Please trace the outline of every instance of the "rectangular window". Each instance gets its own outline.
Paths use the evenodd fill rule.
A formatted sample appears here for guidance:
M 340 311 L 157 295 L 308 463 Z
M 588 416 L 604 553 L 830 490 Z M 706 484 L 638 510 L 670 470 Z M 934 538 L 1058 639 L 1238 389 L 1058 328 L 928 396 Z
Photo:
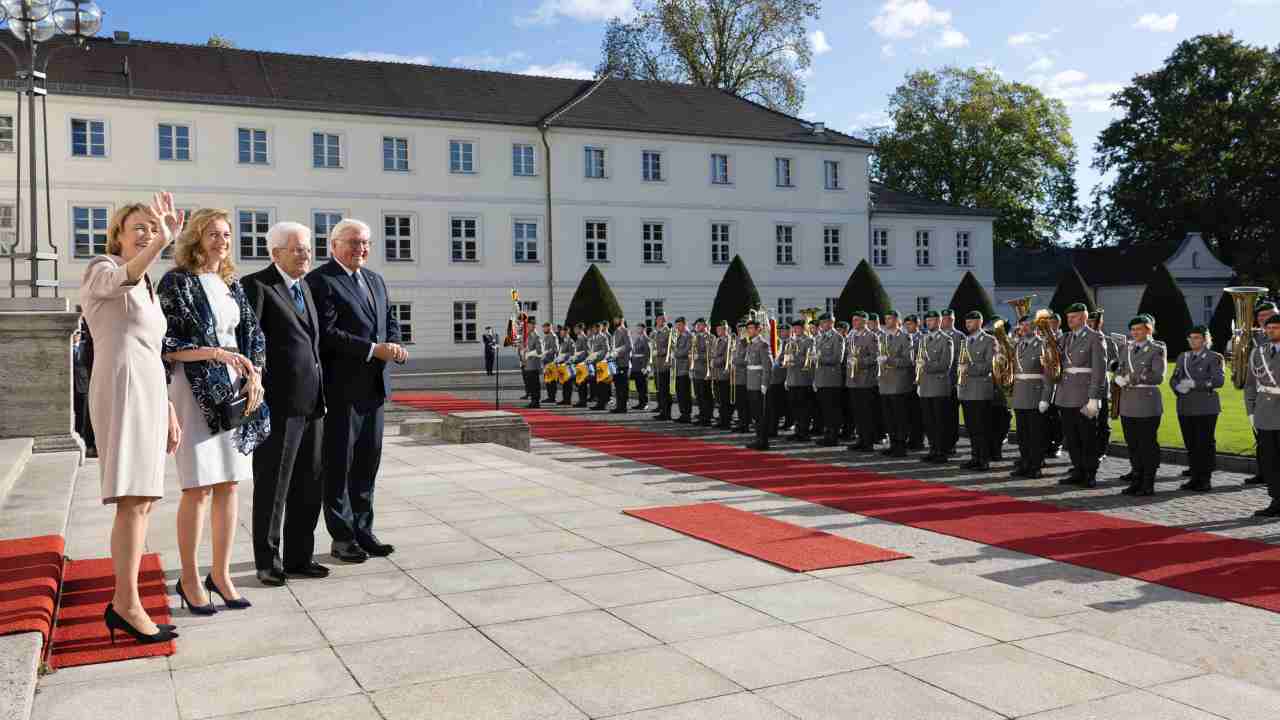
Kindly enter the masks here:
M 478 258 L 478 219 L 474 217 L 455 217 L 450 219 L 450 257 L 453 262 L 476 262 Z
M 711 154 L 711 177 L 712 183 L 726 185 L 731 183 L 731 180 L 728 155 L 724 154 Z
M 158 135 L 159 159 L 163 161 L 191 161 L 190 127 L 186 125 L 168 124 L 158 124 Z
M 10 115 L 0 115 L 0 153 L 10 153 L 14 152 L 14 143 L 15 139 L 14 132 L 14 118 Z
M 712 223 L 711 228 L 711 259 L 713 265 L 726 265 L 730 262 L 731 242 L 731 228 L 729 223 Z
M 970 231 L 956 231 L 956 266 L 965 267 L 971 266 L 971 258 Z
M 1214 295 L 1203 295 L 1202 323 L 1209 327 L 1212 323 L 1212 319 L 1215 311 L 1218 298 Z
M 453 326 L 454 342 L 459 344 L 464 343 L 473 343 L 477 341 L 476 327 L 477 323 L 477 304 L 473 302 L 453 302 Z
M 105 122 L 98 120 L 72 119 L 71 126 L 72 156 L 80 157 L 106 157 L 106 139 Z
M 776 263 L 780 265 L 795 265 L 794 233 L 794 226 L 790 225 L 780 224 L 775 226 L 776 250 Z
M 916 313 L 918 314 L 925 313 L 931 310 L 931 300 L 929 296 L 917 296 L 915 300 Z
M 474 142 L 450 140 L 450 173 L 466 174 L 475 172 L 475 163 Z
M 779 297 L 777 301 L 777 318 L 779 326 L 788 325 L 794 318 L 794 298 L 783 298 Z
M 665 224 L 657 222 L 645 222 L 642 226 L 642 259 L 645 264 L 663 264 L 665 260 Z
M 341 167 L 341 140 L 339 134 L 313 133 L 313 168 L 334 169 Z
M 842 230 L 840 226 L 825 226 L 823 233 L 824 264 L 829 265 L 838 265 L 842 264 Z
M 839 301 L 839 297 L 829 297 L 825 299 L 825 312 L 832 315 L 834 318 L 837 314 L 837 310 Z
M 512 152 L 513 168 L 513 175 L 518 176 L 535 176 L 535 150 L 533 145 L 527 144 L 513 144 Z
M 342 220 L 342 214 L 336 212 L 318 211 L 313 213 L 313 252 L 315 259 L 320 260 L 329 258 L 329 239 L 332 228 Z
M 930 245 L 931 232 L 927 230 L 917 230 L 915 234 L 915 258 L 917 266 L 927 266 L 931 265 Z
M 535 263 L 539 261 L 538 252 L 538 225 L 536 220 L 517 220 L 513 221 L 513 235 L 514 263 Z
M 0 206 L 0 256 L 8 256 L 17 250 L 17 239 L 15 228 L 16 209 L 14 205 L 4 204 Z
M 405 172 L 409 171 L 409 164 L 408 139 L 399 137 L 387 137 L 383 136 L 383 161 L 384 171 Z
M 890 263 L 890 243 L 889 229 L 877 228 L 872 230 L 871 249 L 871 258 L 873 266 L 888 266 Z
M 72 208 L 73 222 L 73 244 L 75 256 L 79 258 L 89 258 L 106 253 L 107 241 L 107 233 L 110 209 L 105 207 L 91 207 L 77 206 Z
M 585 257 L 588 262 L 608 262 L 609 258 L 608 251 L 608 223 L 601 221 L 586 221 L 584 234 L 585 240 Z
M 237 132 L 238 138 L 238 160 L 240 164 L 252 164 L 263 165 L 268 164 L 269 159 L 268 152 L 268 135 L 265 129 L 238 128 Z
M 240 255 L 240 259 L 266 259 L 270 257 L 268 242 L 268 232 L 271 226 L 270 213 L 264 210 L 240 210 L 238 216 Z
M 644 181 L 657 182 L 664 180 L 662 160 L 662 153 L 655 151 L 644 151 L 642 154 L 642 177 Z
M 656 322 L 656 317 L 665 314 L 665 299 L 644 299 L 644 322 L 646 327 L 652 328 Z
M 532 327 L 537 325 L 537 314 L 539 305 L 537 301 L 520 301 L 520 311 L 525 314 L 530 325 Z
M 602 179 L 606 177 L 606 158 L 605 149 L 594 147 L 586 147 L 584 151 L 584 172 L 586 178 Z
M 824 180 L 825 188 L 829 190 L 837 190 L 842 189 L 841 181 L 842 182 L 840 169 L 841 163 L 837 161 L 828 160 L 824 162 Z
M 384 216 L 384 245 L 385 259 L 389 262 L 404 262 L 413 260 L 412 216 L 407 215 L 389 214 Z
M 410 303 L 398 303 L 388 303 L 389 311 L 392 318 L 399 326 L 400 336 L 400 344 L 413 344 L 412 319 L 412 309 Z
M 793 187 L 792 174 L 792 159 L 780 157 L 775 159 L 775 182 L 778 187 Z

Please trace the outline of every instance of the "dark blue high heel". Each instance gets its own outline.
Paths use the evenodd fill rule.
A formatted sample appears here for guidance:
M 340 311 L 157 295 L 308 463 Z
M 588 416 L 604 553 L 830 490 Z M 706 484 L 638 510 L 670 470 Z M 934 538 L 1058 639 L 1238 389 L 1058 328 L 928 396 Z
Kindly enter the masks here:
M 204 586 L 209 593 L 218 595 L 229 609 L 246 609 L 252 606 L 250 601 L 243 597 L 229 599 L 219 590 L 209 574 L 205 577 Z
M 193 615 L 210 615 L 215 614 L 217 610 L 212 601 L 205 605 L 201 606 L 191 603 L 183 591 L 181 584 L 180 578 L 176 584 L 175 589 L 176 593 L 179 597 L 182 606 L 188 608 Z

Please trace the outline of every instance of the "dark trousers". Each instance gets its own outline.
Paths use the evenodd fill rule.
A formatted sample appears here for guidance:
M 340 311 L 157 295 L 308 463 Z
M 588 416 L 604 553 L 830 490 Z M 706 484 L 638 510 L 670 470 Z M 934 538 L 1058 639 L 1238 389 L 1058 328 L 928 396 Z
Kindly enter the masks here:
M 1097 434 L 1095 430 L 1094 421 L 1080 412 L 1081 408 L 1058 407 L 1064 446 L 1068 452 L 1073 468 L 1080 473 L 1089 474 L 1097 473 L 1099 458 L 1096 448 Z
M 1192 480 L 1208 480 L 1216 468 L 1216 427 L 1219 414 L 1209 414 L 1207 415 L 1179 415 L 1178 419 L 1187 452 Z
M 748 397 L 745 383 L 743 384 L 734 384 L 731 390 L 733 397 L 733 403 L 737 418 L 735 426 L 744 429 L 749 427 L 751 423 L 751 417 Z
M 1097 436 L 1096 445 L 1096 451 L 1100 457 L 1106 454 L 1111 436 L 1111 425 L 1109 397 L 1103 397 L 1100 404 L 1099 416 L 1095 419 Z
M 835 443 L 842 424 L 842 415 L 841 417 L 843 386 L 836 387 L 818 387 L 817 392 L 818 403 L 822 417 L 822 429 L 824 442 Z
M 710 423 L 714 414 L 714 402 L 712 396 L 711 385 L 711 381 L 704 379 L 694 380 L 694 388 L 696 392 L 698 411 L 698 418 L 701 423 Z
M 920 398 L 922 409 L 923 422 L 928 440 L 931 455 L 937 457 L 944 456 L 949 438 L 946 428 L 947 421 L 950 416 L 950 408 L 951 400 L 950 396 Z
M 669 419 L 671 414 L 671 406 L 672 402 L 671 391 L 671 371 L 669 370 L 660 370 L 655 373 L 659 416 Z
M 875 444 L 879 438 L 879 431 L 876 421 L 875 406 L 879 404 L 878 391 L 874 388 L 851 388 L 852 401 L 854 416 L 854 423 L 856 427 L 858 443 L 863 446 L 869 447 Z
M 733 412 L 733 408 L 730 402 L 730 383 L 727 378 L 714 381 L 716 399 L 718 408 L 718 425 L 724 428 L 730 427 Z
M 1036 409 L 1016 410 L 1017 419 L 1020 466 L 1024 471 L 1034 471 L 1043 469 L 1045 453 L 1045 423 L 1047 413 L 1041 413 Z
M 1045 429 L 1043 437 L 1044 450 L 1047 454 L 1062 447 L 1064 442 L 1064 436 L 1060 408 L 1052 403 L 1045 414 Z
M 616 396 L 615 408 L 621 412 L 626 410 L 629 401 L 630 381 L 628 366 L 617 366 L 617 373 L 614 377 L 614 381 Z
M 758 390 L 747 391 L 748 400 L 751 416 L 756 425 L 755 431 L 756 435 L 757 443 L 762 446 L 767 446 L 768 442 L 769 434 L 765 417 L 765 394 Z
M 1008 435 L 1012 420 L 1012 414 L 1008 406 L 1003 403 L 992 402 L 990 412 L 990 432 L 989 457 L 995 459 L 1001 458 L 1003 450 L 1003 445 Z
M 329 405 L 323 436 L 324 517 L 328 532 L 335 543 L 371 542 L 373 538 L 373 502 L 375 481 L 380 464 L 383 436 L 383 406 L 362 412 L 349 404 Z
M 525 370 L 522 374 L 526 394 L 530 400 L 530 405 L 536 407 L 540 405 L 541 390 L 540 387 L 541 370 Z
M 1268 485 L 1269 496 L 1275 501 L 1280 501 L 1280 430 L 1258 430 L 1256 436 L 1258 474 Z
M 546 402 L 552 403 L 556 402 L 557 389 L 559 388 L 559 383 L 554 381 L 545 384 L 547 395 Z
M 872 410 L 875 427 L 875 432 L 874 439 L 878 440 L 889 432 L 884 411 L 884 404 L 877 386 L 874 390 L 876 398 L 872 405 Z
M 768 388 L 765 400 L 766 407 L 765 416 L 765 423 L 770 437 L 776 436 L 780 423 L 784 426 L 790 424 L 785 421 L 785 416 L 789 413 L 787 399 L 787 391 L 782 383 L 775 384 L 771 383 Z
M 965 425 L 970 441 L 970 457 L 973 462 L 985 465 L 990 462 L 991 433 L 991 400 L 965 400 L 963 404 Z
M 908 446 L 913 449 L 919 449 L 923 447 L 925 435 L 923 417 L 923 403 L 917 391 L 914 389 L 907 394 L 908 438 Z
M 1160 421 L 1160 417 L 1131 418 L 1122 416 L 1121 422 L 1129 452 L 1134 482 L 1142 481 L 1148 484 L 1152 483 L 1160 465 L 1160 452 L 1157 438 Z
M 484 355 L 485 357 L 485 361 L 486 373 L 492 375 L 494 371 L 496 357 L 496 353 L 491 351 L 486 350 Z
M 950 401 L 947 408 L 948 414 L 945 419 L 946 443 L 946 450 L 947 454 L 953 453 L 958 442 L 959 432 L 959 420 L 960 404 L 955 390 L 951 390 Z
M 595 393 L 595 380 L 589 377 L 584 382 L 578 385 L 578 400 L 577 405 L 584 407 L 588 404 L 589 399 L 594 397 Z
M 295 569 L 308 566 L 313 560 L 315 530 L 324 501 L 324 487 L 321 474 L 323 418 L 310 420 L 304 416 L 276 416 L 272 419 L 272 432 L 253 454 L 252 536 L 256 569 L 260 571 Z
M 908 394 L 903 393 L 881 395 L 881 404 L 885 431 L 889 437 L 891 451 L 905 452 L 909 434 Z
M 631 378 L 636 387 L 637 403 L 642 409 L 648 405 L 648 378 L 644 372 L 640 372 L 632 371 Z
M 692 387 L 690 375 L 677 375 L 675 379 L 675 389 L 678 408 L 680 414 L 679 418 L 689 418 L 692 410 Z
M 574 385 L 573 379 L 571 379 L 561 384 L 561 398 L 560 403 L 567 405 L 571 402 Z
M 80 435 L 84 442 L 86 450 L 91 449 L 96 449 L 96 442 L 89 411 L 87 393 L 76 393 L 74 398 L 75 424 L 76 433 Z
M 595 409 L 602 409 L 606 408 L 612 396 L 612 382 L 596 382 Z M 617 382 L 616 377 L 612 381 Z
M 788 400 L 791 411 L 794 428 L 794 436 L 798 439 L 807 439 L 809 435 L 812 394 L 812 388 L 805 386 L 788 388 Z
M 852 438 L 856 427 L 856 423 L 854 409 L 854 388 L 845 386 L 841 393 L 841 423 L 840 434 L 842 438 Z

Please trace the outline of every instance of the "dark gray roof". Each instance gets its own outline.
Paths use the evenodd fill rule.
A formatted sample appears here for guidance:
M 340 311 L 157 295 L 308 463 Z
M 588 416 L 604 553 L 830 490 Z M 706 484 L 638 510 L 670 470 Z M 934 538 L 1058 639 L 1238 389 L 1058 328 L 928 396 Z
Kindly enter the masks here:
M 1054 248 L 1033 250 L 1010 248 L 995 248 L 995 280 L 997 285 L 1010 286 L 1055 286 L 1065 269 L 1074 266 L 1086 284 L 1092 287 L 1124 285 L 1146 285 L 1156 267 L 1172 258 L 1177 252 L 1158 246 L 1143 246 L 1088 248 Z
M 870 188 L 872 214 L 952 215 L 957 216 L 994 217 L 999 216 L 999 211 L 990 209 L 964 207 L 933 200 L 889 188 L 880 183 L 872 182 Z
M 49 79 L 51 92 L 175 101 L 534 126 L 558 110 L 557 127 L 650 132 L 865 148 L 873 147 L 866 141 L 830 130 L 815 135 L 811 124 L 715 89 L 670 83 L 610 79 L 588 94 L 595 82 L 453 68 L 335 58 L 133 40 L 127 46 L 102 37 L 90 40 L 91 52 L 62 49 L 50 66 Z M 6 53 L 0 53 L 0 77 L 13 77 L 12 63 Z

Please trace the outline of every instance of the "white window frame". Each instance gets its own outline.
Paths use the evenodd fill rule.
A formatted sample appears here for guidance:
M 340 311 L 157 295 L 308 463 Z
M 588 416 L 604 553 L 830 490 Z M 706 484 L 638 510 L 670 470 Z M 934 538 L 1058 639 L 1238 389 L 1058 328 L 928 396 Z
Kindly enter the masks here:
M 825 190 L 832 191 L 844 191 L 846 188 L 844 181 L 843 161 L 839 160 L 825 159 L 822 164 L 823 178 L 823 186 Z M 832 177 L 829 168 L 834 166 L 835 172 L 835 183 L 831 183 Z
M 929 312 L 932 308 L 931 303 L 931 296 L 915 296 L 915 313 L 918 315 Z
M 392 173 L 412 173 L 414 165 L 412 154 L 414 144 L 408 135 L 396 135 L 382 134 L 381 139 L 381 155 L 383 172 Z M 396 167 L 399 159 L 396 143 L 402 140 L 405 146 L 404 159 L 405 165 L 403 169 Z M 392 168 L 387 168 L 386 145 L 388 140 L 392 141 Z
M 512 142 L 512 173 L 513 177 L 537 177 L 538 173 L 537 148 L 534 144 L 523 142 Z M 516 155 L 517 149 L 521 149 L 522 155 L 520 159 L 521 167 L 518 169 L 524 169 L 524 164 L 523 149 L 528 149 L 528 172 L 517 172 L 517 168 Z
M 451 213 L 447 219 L 446 235 L 448 243 L 449 262 L 454 264 L 475 265 L 479 264 L 483 258 L 482 242 L 483 234 L 482 215 L 474 213 Z M 455 221 L 463 222 L 463 230 L 465 234 L 465 221 L 472 221 L 474 225 L 474 258 L 470 259 L 466 258 L 466 246 L 467 240 L 464 235 L 461 239 L 462 244 L 460 257 L 455 257 L 454 250 L 454 239 L 453 229 Z
M 612 220 L 605 218 L 584 218 L 582 226 L 583 230 L 583 255 L 585 263 L 601 263 L 608 264 L 612 263 L 611 245 L 613 234 Z M 589 237 L 588 227 L 592 225 L 603 225 L 605 232 L 603 240 Z M 603 246 L 603 259 L 601 259 L 600 246 L 601 242 Z M 594 254 L 595 258 L 590 257 Z
M 473 175 L 478 174 L 479 170 L 478 144 L 475 140 L 463 138 L 451 138 L 448 142 L 448 152 L 447 161 L 450 174 L 461 175 Z M 453 152 L 455 143 L 459 146 L 459 166 L 455 170 L 453 159 Z M 468 145 L 471 159 L 469 168 L 465 167 L 466 149 Z
M 346 138 L 344 132 L 319 129 L 313 129 L 311 141 L 312 156 L 311 169 L 325 171 L 342 170 L 346 168 Z M 324 151 L 326 164 L 317 166 L 315 162 L 315 138 L 318 134 L 324 138 Z M 337 165 L 328 165 L 330 147 L 328 142 L 332 138 L 337 140 Z
M 973 245 L 973 231 L 968 229 L 959 229 L 955 231 L 955 256 L 956 266 L 966 268 L 973 267 L 973 259 L 972 255 Z
M 652 328 L 656 323 L 656 316 L 665 314 L 665 298 L 644 298 L 642 313 L 644 320 L 645 327 Z
M 893 267 L 892 239 L 893 235 L 891 228 L 885 227 L 873 227 L 871 231 L 870 246 L 870 258 L 872 267 Z M 883 240 L 883 244 L 878 244 L 879 240 Z M 883 258 L 879 255 L 883 252 Z
M 271 261 L 268 233 L 269 229 L 274 223 L 275 210 L 271 208 L 261 207 L 240 207 L 235 209 L 235 228 L 236 258 L 241 261 Z M 254 241 L 254 255 L 244 255 L 244 234 L 242 230 L 242 213 L 255 213 L 254 219 L 255 225 L 257 220 L 256 213 L 262 213 L 266 215 L 265 229 L 260 234 L 255 230 L 252 234 Z M 260 244 L 263 254 L 256 254 Z
M 416 251 L 418 230 L 417 218 L 414 213 L 399 211 L 389 210 L 381 213 L 382 226 L 381 249 L 384 261 L 390 264 L 413 263 L 417 261 L 419 255 Z M 395 241 L 396 245 L 394 257 L 388 246 L 389 242 L 386 224 L 389 218 L 397 219 Z M 408 256 L 404 257 L 403 242 L 404 238 L 399 235 L 401 225 L 400 220 L 408 219 Z
M 775 265 L 779 267 L 799 267 L 799 254 L 798 227 L 795 223 L 781 222 L 775 222 Z M 789 250 L 790 260 L 779 259 L 779 254 L 787 254 L 781 252 L 784 248 Z M 787 242 L 782 241 L 785 234 Z M 789 230 L 784 233 L 782 229 Z
M 345 218 L 349 217 L 349 213 L 345 210 L 327 209 L 313 209 L 311 213 L 312 246 L 313 256 L 316 260 L 327 260 L 330 256 L 329 247 L 330 235 L 333 225 Z M 329 225 L 324 233 L 320 233 L 316 222 L 318 214 L 327 216 L 338 215 L 338 220 Z
M 583 159 L 584 179 L 591 180 L 605 180 L 609 179 L 609 152 L 607 147 L 602 145 L 584 145 L 582 159 Z M 599 152 L 599 174 L 592 174 L 596 169 L 594 163 L 589 163 L 588 158 L 593 157 L 591 153 Z
M 110 124 L 105 118 L 92 116 L 70 116 L 67 121 L 68 139 L 68 149 L 70 157 L 77 160 L 102 160 L 111 158 L 111 137 Z M 92 123 L 101 123 L 103 128 L 103 153 L 99 156 L 92 153 L 93 142 L 87 138 L 87 146 L 88 154 L 80 155 L 75 153 L 74 125 L 77 121 L 87 123 L 86 131 L 90 137 L 92 133 Z
M 7 128 L 0 122 L 0 153 L 7 154 L 15 153 L 16 143 L 16 128 L 14 115 L 5 113 L 0 115 L 0 120 L 7 119 L 8 123 Z M 8 137 L 8 144 L 7 149 L 4 145 L 6 130 Z
M 478 323 L 478 303 L 473 300 L 454 300 L 452 307 L 453 340 L 454 344 L 473 344 L 479 342 Z
M 535 300 L 527 300 L 519 302 L 520 309 L 526 316 L 530 326 L 533 327 L 537 325 L 537 315 L 539 308 L 539 301 Z
M 655 265 L 664 266 L 670 264 L 668 256 L 670 223 L 666 220 L 650 218 L 641 220 L 641 265 L 651 266 Z M 645 251 L 650 244 L 658 248 L 658 260 L 645 260 Z M 653 227 L 658 227 L 660 236 L 655 240 L 651 238 L 646 239 L 645 234 Z
M 935 233 L 932 228 L 917 228 L 914 232 L 914 252 L 915 266 L 919 268 L 927 268 L 934 267 L 933 247 L 932 242 Z M 923 245 L 921 242 L 922 238 L 924 241 Z
M 665 154 L 663 150 L 647 149 L 641 150 L 641 176 L 642 182 L 651 183 L 661 183 L 666 182 L 667 178 L 666 171 Z M 657 172 L 656 176 L 652 176 L 651 172 L 650 164 L 648 160 L 651 155 L 656 159 L 656 166 Z
M 734 242 L 736 234 L 735 222 L 727 221 L 713 221 L 709 222 L 708 233 L 708 239 L 711 252 L 709 257 L 712 267 L 724 267 L 730 264 L 734 255 Z M 722 241 L 716 240 L 717 226 L 721 226 L 727 230 L 728 237 L 723 240 L 725 247 L 723 261 L 718 262 L 716 257 L 717 243 Z
M 71 242 L 72 254 L 74 258 L 85 259 L 105 254 L 109 239 L 107 234 L 111 217 L 115 209 L 111 204 L 97 203 L 89 203 L 87 204 L 72 204 L 69 209 L 69 227 L 72 235 Z M 89 254 L 79 253 L 79 247 L 76 241 L 77 229 L 75 223 L 75 213 L 76 209 L 87 209 L 89 213 Z M 100 233 L 94 223 L 93 210 L 103 210 L 103 220 Z M 101 252 L 97 252 L 99 246 L 94 242 L 94 236 L 100 234 L 102 238 Z M 15 221 L 17 216 L 15 207 Z
M 794 158 L 785 156 L 779 156 L 774 158 L 775 180 L 775 187 L 782 189 L 792 189 L 796 187 L 794 181 Z M 785 164 L 785 178 L 782 172 Z
M 733 153 L 723 152 L 709 154 L 710 169 L 710 184 L 721 187 L 730 187 L 734 185 L 734 160 Z M 724 169 L 723 180 L 719 173 L 720 168 L 717 161 L 723 157 Z
M 411 301 L 393 301 L 388 302 L 388 312 L 400 326 L 400 339 L 399 344 L 404 345 L 410 345 L 414 344 L 413 333 L 413 319 L 414 315 L 413 304 Z M 408 316 L 407 320 L 402 317 L 402 312 L 408 310 Z
M 274 160 L 274 155 L 272 151 L 273 138 L 271 129 L 266 127 L 260 127 L 245 125 L 237 125 L 235 129 L 234 147 L 236 148 L 236 165 L 242 167 L 272 167 Z M 239 138 L 241 131 L 248 131 L 250 135 L 250 162 L 241 160 L 239 149 Z M 253 133 L 262 132 L 264 137 L 265 155 L 265 162 L 254 162 L 254 147 L 256 140 Z
M 514 216 L 512 220 L 511 232 L 512 242 L 512 261 L 516 266 L 531 265 L 537 265 L 542 263 L 542 221 L 541 217 L 525 216 Z M 534 259 L 528 259 L 528 249 L 525 247 L 525 259 L 519 259 L 518 254 L 519 245 L 529 243 L 528 239 L 516 238 L 516 229 L 517 225 L 532 225 L 536 231 L 533 239 Z
M 6 257 L 13 253 L 18 252 L 18 238 L 16 233 L 17 221 L 18 217 L 16 203 L 0 202 L 0 257 Z
M 163 163 L 190 163 L 195 161 L 195 128 L 192 123 L 179 121 L 158 121 L 155 126 L 156 154 L 157 161 Z M 171 139 L 173 144 L 171 149 L 173 157 L 163 158 L 164 147 L 161 140 L 161 128 L 166 126 L 172 129 Z M 177 128 L 185 128 L 187 132 L 187 158 L 177 158 L 178 147 L 177 142 Z
M 845 264 L 844 240 L 845 230 L 844 224 L 824 224 L 823 229 L 823 266 L 841 266 Z M 832 259 L 830 235 L 833 230 L 836 235 L 834 245 L 836 258 Z

